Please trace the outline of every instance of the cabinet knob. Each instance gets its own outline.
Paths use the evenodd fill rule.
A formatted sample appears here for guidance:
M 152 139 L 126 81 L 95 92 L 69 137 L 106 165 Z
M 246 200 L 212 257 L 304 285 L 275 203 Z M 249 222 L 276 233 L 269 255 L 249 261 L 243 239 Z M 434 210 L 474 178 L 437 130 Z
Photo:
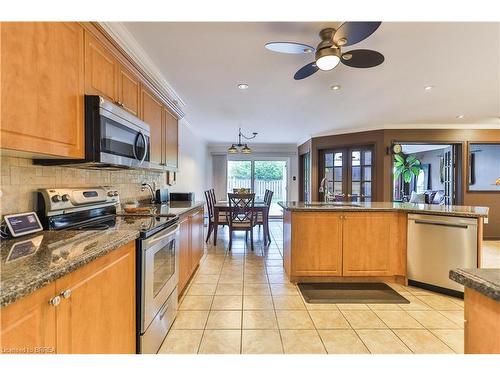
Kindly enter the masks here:
M 65 291 L 61 293 L 61 295 L 64 299 L 68 299 L 71 295 L 71 293 L 72 293 L 70 289 L 69 289 L 65 290 Z
M 61 301 L 61 297 L 60 296 L 57 296 L 53 297 L 53 298 L 49 300 L 49 305 L 55 306 L 59 305 Z

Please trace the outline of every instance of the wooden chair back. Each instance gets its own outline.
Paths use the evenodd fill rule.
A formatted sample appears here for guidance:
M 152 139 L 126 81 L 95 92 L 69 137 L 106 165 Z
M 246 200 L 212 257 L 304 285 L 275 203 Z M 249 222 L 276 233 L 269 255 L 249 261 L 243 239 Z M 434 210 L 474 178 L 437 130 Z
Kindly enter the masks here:
M 240 194 L 228 193 L 228 199 L 230 211 L 229 220 L 230 226 L 231 228 L 236 227 L 240 228 L 245 227 L 251 228 L 254 223 L 254 213 L 255 193 Z

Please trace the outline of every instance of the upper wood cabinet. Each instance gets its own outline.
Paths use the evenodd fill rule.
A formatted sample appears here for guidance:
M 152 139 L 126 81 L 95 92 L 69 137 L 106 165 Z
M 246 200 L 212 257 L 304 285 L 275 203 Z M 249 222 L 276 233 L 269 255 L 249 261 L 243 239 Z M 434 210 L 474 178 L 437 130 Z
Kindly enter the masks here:
M 163 116 L 163 105 L 160 99 L 158 98 L 145 88 L 141 89 L 142 120 L 146 122 L 150 127 L 150 161 L 157 164 L 164 164 L 163 122 L 162 118 Z
M 126 68 L 122 65 L 118 65 L 118 104 L 128 111 L 134 115 L 139 117 L 140 103 L 140 82 L 137 77 Z
M 165 153 L 165 164 L 167 168 L 176 169 L 178 168 L 178 119 L 174 116 L 164 107 L 164 131 Z
M 295 239 L 292 252 L 292 272 L 298 276 L 342 276 L 342 215 L 337 213 L 330 213 L 322 212 L 318 213 L 310 212 L 303 212 L 295 215 L 292 224 L 292 233 L 300 233 L 299 237 Z
M 38 23 L 17 23 L 5 22 L 0 24 L 1 30 L 1 132 L 0 147 L 5 150 L 20 151 L 33 157 L 42 156 L 53 156 L 67 158 L 84 158 L 84 29 L 77 23 L 66 22 Z
M 401 275 L 405 274 L 404 264 L 406 244 L 406 220 L 401 220 L 399 216 L 406 216 L 403 214 L 387 212 L 363 212 L 358 213 L 348 213 L 344 215 L 343 232 L 343 276 L 382 276 Z
M 1 352 L 5 354 L 28 353 L 56 353 L 56 307 L 49 304 L 49 300 L 55 296 L 56 292 L 55 283 L 52 283 L 38 290 L 32 294 L 6 307 L 1 309 L 1 319 L 0 348 Z
M 118 102 L 118 77 L 119 63 L 115 57 L 100 42 L 87 32 L 85 34 L 85 93 L 89 95 L 97 95 L 102 96 L 114 102 Z

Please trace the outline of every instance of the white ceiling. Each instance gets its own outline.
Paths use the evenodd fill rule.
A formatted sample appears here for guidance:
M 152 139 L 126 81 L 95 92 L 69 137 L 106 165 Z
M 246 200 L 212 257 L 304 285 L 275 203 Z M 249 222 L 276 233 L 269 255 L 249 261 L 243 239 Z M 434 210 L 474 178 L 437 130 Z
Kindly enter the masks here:
M 500 23 L 394 23 L 386 22 L 368 39 L 343 51 L 360 48 L 374 49 L 385 55 L 385 63 L 372 69 L 358 69 L 340 65 L 331 72 L 320 72 L 301 81 L 295 81 L 292 76 L 299 68 L 313 60 L 312 55 L 293 55 L 272 53 L 263 47 L 268 41 L 294 41 L 315 45 L 320 41 L 317 34 L 323 27 L 340 25 L 336 23 L 194 23 L 140 22 L 123 24 L 145 51 L 162 74 L 186 103 L 186 118 L 198 134 L 210 142 L 236 142 L 238 126 L 248 134 L 254 131 L 259 133 L 256 141 L 260 143 L 295 143 L 311 136 L 349 129 L 355 130 L 392 124 L 424 124 L 483 123 L 498 124 L 500 115 Z M 241 91 L 235 86 L 242 82 L 250 84 L 249 90 Z M 329 89 L 334 83 L 343 86 L 338 92 Z M 436 86 L 429 93 L 422 88 L 427 85 Z M 460 114 L 466 116 L 462 121 L 455 118 Z

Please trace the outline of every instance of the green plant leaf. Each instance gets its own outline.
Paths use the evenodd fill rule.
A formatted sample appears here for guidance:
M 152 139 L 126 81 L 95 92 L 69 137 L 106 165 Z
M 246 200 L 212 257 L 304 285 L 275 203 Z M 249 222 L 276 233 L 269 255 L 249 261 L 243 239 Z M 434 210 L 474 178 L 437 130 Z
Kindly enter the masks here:
M 403 164 L 404 163 L 404 159 L 401 155 L 397 154 L 395 155 L 394 156 L 396 161 Z
M 403 177 L 405 182 L 407 183 L 411 182 L 412 176 L 412 172 L 411 174 L 410 170 L 405 170 L 403 173 Z
M 416 166 L 414 166 L 410 168 L 410 171 L 414 174 L 412 175 L 418 176 L 420 172 L 421 168 L 420 170 L 420 167 Z

